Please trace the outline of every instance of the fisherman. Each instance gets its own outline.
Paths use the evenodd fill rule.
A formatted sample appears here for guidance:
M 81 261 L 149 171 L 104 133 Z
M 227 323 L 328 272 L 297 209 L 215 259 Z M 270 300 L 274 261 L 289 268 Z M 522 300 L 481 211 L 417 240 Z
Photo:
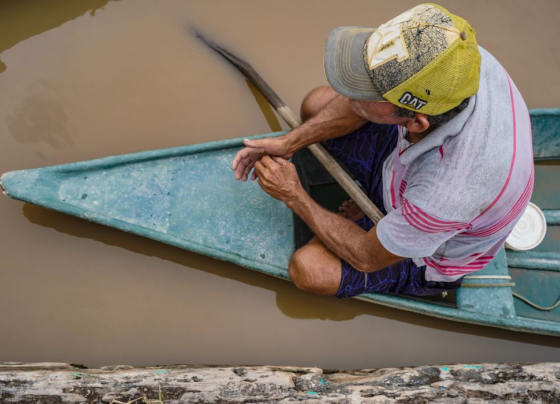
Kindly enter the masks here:
M 237 153 L 232 165 L 236 178 L 245 182 L 249 176 L 257 180 L 265 192 L 283 202 L 311 228 L 316 236 L 292 256 L 289 265 L 289 276 L 299 288 L 313 293 L 344 298 L 372 292 L 429 295 L 459 288 L 463 276 L 483 268 L 498 252 L 529 202 L 533 187 L 533 164 L 531 130 L 528 110 L 518 90 L 505 70 L 491 54 L 477 45 L 474 29 L 465 20 L 434 4 L 421 4 L 377 28 L 340 27 L 333 30 L 327 41 L 324 58 L 326 76 L 330 85 L 313 90 L 303 101 L 301 113 L 304 124 L 282 137 L 244 141 L 246 147 Z M 345 202 L 336 214 L 323 209 L 304 191 L 294 166 L 288 159 L 298 150 L 320 141 L 331 153 L 345 164 L 385 217 L 375 226 L 352 201 Z

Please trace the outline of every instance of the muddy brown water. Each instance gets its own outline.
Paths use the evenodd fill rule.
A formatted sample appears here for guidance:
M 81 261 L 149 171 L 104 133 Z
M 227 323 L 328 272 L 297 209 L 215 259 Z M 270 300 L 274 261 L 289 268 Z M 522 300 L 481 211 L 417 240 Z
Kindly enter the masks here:
M 115 364 L 147 365 L 181 363 L 200 364 L 284 364 L 341 368 L 364 368 L 461 362 L 560 361 L 560 339 L 461 324 L 394 310 L 359 301 L 317 297 L 298 291 L 289 283 L 152 241 L 0 196 L 0 329 L 0 361 L 51 361 L 80 362 L 92 366 Z M 186 27 L 194 25 L 224 46 L 250 61 L 295 111 L 307 91 L 326 82 L 321 61 L 324 43 L 331 28 L 342 25 L 379 25 L 417 3 L 410 1 L 163 1 L 2 1 L 0 8 L 0 172 L 71 162 L 125 153 L 199 143 L 261 133 L 285 128 L 233 69 L 193 38 Z M 495 55 L 507 69 L 531 108 L 560 106 L 558 1 L 441 1 L 450 10 L 466 18 L 477 30 L 479 43 Z

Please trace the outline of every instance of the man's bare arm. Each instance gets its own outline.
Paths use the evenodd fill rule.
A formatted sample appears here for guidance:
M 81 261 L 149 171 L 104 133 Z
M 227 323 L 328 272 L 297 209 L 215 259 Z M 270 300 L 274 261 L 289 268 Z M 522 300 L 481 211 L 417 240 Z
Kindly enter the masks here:
M 254 166 L 255 162 L 260 160 L 265 155 L 279 156 L 288 159 L 297 151 L 314 143 L 321 142 L 348 134 L 364 125 L 368 120 L 356 114 L 350 107 L 350 99 L 337 94 L 314 116 L 297 128 L 283 136 L 256 140 L 244 140 L 245 148 L 237 153 L 232 163 L 232 168 L 235 172 L 235 178 L 246 181 L 251 170 Z M 257 175 L 253 174 L 253 180 Z
M 404 259 L 389 252 L 380 242 L 377 236 L 376 227 L 367 232 L 351 221 L 339 215 L 326 210 L 312 200 L 303 188 L 301 193 L 294 199 L 287 202 L 287 206 L 305 222 L 330 251 L 359 271 L 366 272 L 371 272 L 379 270 Z
M 365 272 L 373 272 L 404 259 L 391 253 L 383 247 L 377 236 L 375 227 L 367 232 L 348 219 L 326 210 L 316 203 L 305 191 L 302 187 L 293 164 L 283 159 L 265 156 L 262 160 L 256 163 L 255 168 L 258 172 L 258 181 L 265 192 L 277 199 L 281 200 L 308 225 L 318 238 L 325 244 L 327 248 L 340 258 L 346 261 L 356 269 Z
M 290 152 L 292 153 L 312 144 L 324 141 L 349 134 L 367 123 L 366 119 L 356 114 L 350 106 L 350 101 L 347 97 L 337 94 L 319 112 L 304 123 L 299 127 L 293 130 L 286 135 L 286 142 Z

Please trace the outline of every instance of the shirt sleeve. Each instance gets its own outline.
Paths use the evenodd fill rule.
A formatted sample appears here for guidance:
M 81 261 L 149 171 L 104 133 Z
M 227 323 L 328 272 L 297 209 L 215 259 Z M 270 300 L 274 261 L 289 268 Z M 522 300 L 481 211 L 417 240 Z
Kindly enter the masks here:
M 471 224 L 444 220 L 422 210 L 416 206 L 403 199 L 402 204 L 398 209 L 392 211 L 379 222 L 377 226 L 377 235 L 382 245 L 390 252 L 401 257 L 410 258 L 428 257 L 434 254 L 439 247 L 457 234 L 469 228 Z

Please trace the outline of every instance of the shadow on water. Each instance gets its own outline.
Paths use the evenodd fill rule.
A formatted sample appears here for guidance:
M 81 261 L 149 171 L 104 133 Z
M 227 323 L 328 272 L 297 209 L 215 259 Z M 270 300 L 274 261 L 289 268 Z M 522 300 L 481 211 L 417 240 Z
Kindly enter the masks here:
M 57 86 L 44 79 L 37 79 L 28 90 L 29 94 L 23 102 L 14 109 L 13 114 L 6 118 L 6 123 L 10 133 L 17 142 L 23 144 L 34 144 L 44 142 L 53 148 L 58 149 L 73 145 L 73 141 L 71 133 L 68 127 L 69 118 L 63 107 L 63 95 L 57 87 Z
M 104 244 L 121 248 L 142 255 L 154 257 L 222 277 L 275 292 L 277 305 L 283 314 L 291 318 L 300 319 L 317 319 L 335 321 L 346 321 L 362 315 L 385 318 L 427 328 L 484 337 L 552 347 L 560 347 L 560 339 L 555 337 L 535 335 L 454 322 L 385 307 L 353 299 L 343 301 L 330 297 L 320 297 L 299 291 L 292 285 L 269 276 L 248 270 L 239 270 L 238 266 L 228 263 L 221 263 L 217 265 L 214 259 L 184 250 L 152 240 L 117 230 L 33 205 L 25 203 L 23 207 L 23 214 L 31 223 L 44 227 L 51 228 L 59 232 L 76 237 L 94 240 Z
M 57 27 L 82 15 L 88 11 L 93 17 L 96 11 L 102 8 L 111 1 L 119 1 L 117 0 L 82 0 L 78 1 L 56 0 L 47 1 L 41 0 L 28 0 L 24 1 L 0 0 L 0 26 L 4 32 L 9 34 L 0 35 L 0 55 L 17 44 L 30 38 Z M 25 13 L 13 13 L 9 11 L 14 8 L 25 8 Z M 0 60 L 0 74 L 6 69 L 6 65 Z M 12 16 L 17 14 L 24 17 L 15 19 Z

